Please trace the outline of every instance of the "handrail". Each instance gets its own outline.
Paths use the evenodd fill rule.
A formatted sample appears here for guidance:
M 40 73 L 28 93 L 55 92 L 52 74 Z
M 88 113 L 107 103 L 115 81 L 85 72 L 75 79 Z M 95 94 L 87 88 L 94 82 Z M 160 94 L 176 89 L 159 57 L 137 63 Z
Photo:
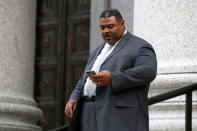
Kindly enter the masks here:
M 192 131 L 192 92 L 195 90 L 197 90 L 197 82 L 196 84 L 188 85 L 190 86 L 183 87 L 166 92 L 159 95 L 153 96 L 148 99 L 148 104 L 149 106 L 166 100 L 179 96 L 186 94 L 184 95 L 186 95 L 186 99 L 185 101 L 186 105 L 184 106 L 186 106 L 185 111 L 185 131 Z
M 166 100 L 176 97 L 181 95 L 186 94 L 186 117 L 185 121 L 186 119 L 185 126 L 186 126 L 185 130 L 188 131 L 192 131 L 192 121 L 191 123 L 192 119 L 192 92 L 195 90 L 197 90 L 197 83 L 195 84 L 193 84 L 189 86 L 178 88 L 179 89 L 174 89 L 172 90 L 159 95 L 153 96 L 148 99 L 148 104 L 149 106 Z M 57 128 L 50 130 L 48 131 L 59 131 L 63 129 L 66 130 L 65 128 L 68 128 L 69 125 L 64 125 L 62 126 L 61 126 Z
M 172 90 L 161 94 L 159 95 L 153 96 L 148 99 L 148 105 L 152 105 L 157 103 L 160 102 L 164 101 L 168 99 L 170 99 L 174 97 L 180 96 L 181 95 L 186 94 L 195 90 L 197 90 L 197 83 L 195 84 L 193 84 L 188 86 L 175 89 Z
M 54 129 L 48 130 L 49 131 L 67 131 L 68 130 L 68 126 L 70 125 L 64 125 L 59 127 L 58 127 Z

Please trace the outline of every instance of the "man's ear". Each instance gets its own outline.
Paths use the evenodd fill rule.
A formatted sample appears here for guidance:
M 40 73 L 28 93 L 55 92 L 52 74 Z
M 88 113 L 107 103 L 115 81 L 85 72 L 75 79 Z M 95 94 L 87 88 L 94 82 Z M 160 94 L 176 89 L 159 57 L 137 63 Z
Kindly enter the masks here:
M 123 25 L 124 25 L 124 20 L 121 20 L 120 24 Z

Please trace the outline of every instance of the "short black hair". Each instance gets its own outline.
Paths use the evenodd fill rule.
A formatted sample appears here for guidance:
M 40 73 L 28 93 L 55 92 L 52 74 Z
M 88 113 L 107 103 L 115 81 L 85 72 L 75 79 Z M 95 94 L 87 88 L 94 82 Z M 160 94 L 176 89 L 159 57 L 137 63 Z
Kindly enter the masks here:
M 103 18 L 107 18 L 113 16 L 115 16 L 118 21 L 122 21 L 123 20 L 122 16 L 118 10 L 113 8 L 109 8 L 109 9 L 104 10 L 101 14 L 99 18 L 99 19 Z

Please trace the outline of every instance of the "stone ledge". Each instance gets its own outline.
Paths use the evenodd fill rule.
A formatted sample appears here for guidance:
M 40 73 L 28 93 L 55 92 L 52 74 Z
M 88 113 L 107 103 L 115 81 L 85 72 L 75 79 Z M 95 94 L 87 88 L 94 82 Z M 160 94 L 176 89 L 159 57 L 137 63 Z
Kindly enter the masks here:
M 185 120 L 183 119 L 166 119 L 158 118 L 160 119 L 150 120 L 150 131 L 185 131 Z M 192 123 L 192 128 L 193 130 L 197 129 L 197 125 L 195 124 L 197 121 L 197 120 L 194 120 Z
M 8 103 L 0 102 L 0 130 L 4 129 L 4 127 L 11 129 L 9 131 L 13 128 L 14 129 L 19 128 L 17 129 L 22 129 L 19 131 L 39 131 L 40 129 L 40 127 L 38 126 L 36 126 L 36 124 L 41 118 L 43 114 L 41 110 L 39 108 L 32 106 L 19 104 L 13 103 Z
M 196 83 L 197 83 L 197 73 L 172 73 L 174 74 L 168 73 L 170 74 L 158 74 L 156 78 L 151 84 L 150 88 L 150 92 L 149 94 L 151 95 L 157 91 L 157 94 L 159 90 L 160 92 L 158 93 L 163 93 L 163 91 L 170 91 L 170 89 L 178 88 L 190 85 Z
M 0 102 L 7 103 L 15 104 L 19 104 L 33 106 L 37 106 L 37 104 L 33 99 L 29 98 L 20 97 L 16 96 L 12 97 L 14 96 L 4 96 L 0 95 Z
M 39 126 L 35 126 L 31 125 L 23 124 L 9 123 L 11 124 L 7 123 L 9 124 L 4 123 L 0 123 L 0 130 L 7 131 L 42 131 L 42 130 Z

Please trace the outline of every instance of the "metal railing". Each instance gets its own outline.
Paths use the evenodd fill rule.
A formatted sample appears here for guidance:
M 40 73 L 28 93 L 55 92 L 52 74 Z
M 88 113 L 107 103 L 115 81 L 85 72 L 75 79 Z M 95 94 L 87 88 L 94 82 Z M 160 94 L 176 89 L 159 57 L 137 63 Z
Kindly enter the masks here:
M 68 126 L 70 125 L 64 125 L 59 127 L 58 127 L 54 129 L 48 130 L 49 131 L 67 131 L 68 130 Z
M 197 84 L 194 84 L 192 85 L 180 88 L 174 89 L 172 90 L 159 95 L 153 96 L 148 99 L 148 105 L 150 106 L 154 104 L 157 104 L 158 103 L 172 98 L 186 94 L 184 95 L 186 95 L 186 99 L 185 101 L 186 105 L 184 106 L 186 106 L 185 115 L 185 131 L 192 131 L 192 92 L 195 90 L 197 90 Z M 63 130 L 65 131 L 68 126 L 69 125 L 64 125 L 62 126 L 48 131 L 63 131 Z
M 185 107 L 185 131 L 192 131 L 192 92 L 196 90 L 197 90 L 197 84 L 193 84 L 193 85 L 188 86 L 176 89 L 174 89 L 165 93 L 151 97 L 148 100 L 148 104 L 149 106 L 172 98 L 186 94 L 184 95 L 186 95 L 185 104 L 186 102 Z

